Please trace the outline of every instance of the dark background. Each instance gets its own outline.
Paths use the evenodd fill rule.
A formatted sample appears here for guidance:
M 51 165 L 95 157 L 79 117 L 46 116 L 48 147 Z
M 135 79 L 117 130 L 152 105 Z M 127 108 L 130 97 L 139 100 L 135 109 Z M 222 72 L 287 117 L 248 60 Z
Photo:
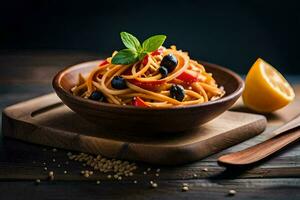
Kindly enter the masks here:
M 153 34 L 164 34 L 168 36 L 165 46 L 176 44 L 178 48 L 189 51 L 191 57 L 216 63 L 226 66 L 240 73 L 245 73 L 257 57 L 261 57 L 273 65 L 282 72 L 289 74 L 300 74 L 298 63 L 300 42 L 299 38 L 300 32 L 300 19 L 299 4 L 295 1 L 264 1 L 260 0 L 250 1 L 207 1 L 185 0 L 177 1 L 173 0 L 159 1 L 152 0 L 144 1 L 133 0 L 129 1 L 112 0 L 108 1 L 79 1 L 12 0 L 8 1 L 1 1 L 0 23 L 0 52 L 23 51 L 55 51 L 60 50 L 88 52 L 99 54 L 99 58 L 112 53 L 110 52 L 123 48 L 118 35 L 120 31 L 128 31 L 137 36 L 142 40 Z

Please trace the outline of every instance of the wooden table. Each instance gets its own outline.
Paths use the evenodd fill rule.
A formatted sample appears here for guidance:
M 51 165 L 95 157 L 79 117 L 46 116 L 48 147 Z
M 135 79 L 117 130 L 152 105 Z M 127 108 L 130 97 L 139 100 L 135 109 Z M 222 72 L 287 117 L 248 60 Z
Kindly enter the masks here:
M 67 166 L 67 152 L 60 149 L 54 153 L 51 148 L 30 144 L 15 140 L 4 138 L 0 139 L 0 199 L 113 199 L 222 199 L 226 198 L 239 199 L 300 199 L 300 147 L 297 143 L 276 154 L 267 160 L 254 166 L 244 169 L 228 169 L 218 166 L 216 160 L 222 154 L 242 149 L 262 141 L 269 137 L 268 131 L 288 120 L 299 112 L 300 85 L 294 85 L 297 93 L 297 101 L 283 110 L 268 116 L 269 123 L 267 131 L 259 136 L 198 162 L 183 166 L 174 167 L 150 166 L 138 163 L 139 169 L 135 176 L 121 181 L 109 180 L 105 175 L 98 173 L 87 179 L 80 175 L 80 171 L 85 168 L 79 163 L 70 161 Z M 97 59 L 97 55 L 82 52 L 3 52 L 0 55 L 0 105 L 1 109 L 8 105 L 53 91 L 51 85 L 51 78 L 55 72 L 65 66 L 83 61 Z M 49 169 L 55 171 L 55 180 L 51 182 L 47 180 L 48 172 L 44 170 L 44 161 Z M 182 183 L 188 183 L 190 190 L 186 192 L 181 191 Z M 150 180 L 155 180 L 158 184 L 158 188 L 150 188 Z M 160 176 L 156 178 L 155 173 L 156 168 L 161 168 Z M 229 196 L 228 191 L 232 189 L 237 192 L 235 196 Z M 147 175 L 142 174 L 149 166 L 151 170 Z M 35 184 L 35 179 L 41 179 L 41 184 Z M 96 184 L 96 180 L 101 180 L 100 185 Z M 54 157 L 57 162 L 52 162 Z M 67 174 L 63 174 L 66 169 Z M 135 179 L 138 183 L 134 184 Z

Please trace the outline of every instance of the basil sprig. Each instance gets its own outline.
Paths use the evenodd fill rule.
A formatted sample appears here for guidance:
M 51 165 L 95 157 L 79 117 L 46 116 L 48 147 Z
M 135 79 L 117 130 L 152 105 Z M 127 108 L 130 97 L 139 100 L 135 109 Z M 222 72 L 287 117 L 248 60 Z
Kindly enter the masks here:
M 158 35 L 152 36 L 144 41 L 141 46 L 139 41 L 136 37 L 129 33 L 125 32 L 121 32 L 120 34 L 122 42 L 128 48 L 126 49 L 120 50 L 117 54 L 113 56 L 112 60 L 112 64 L 119 64 L 124 65 L 131 64 L 143 59 L 147 54 L 156 50 L 163 44 L 167 36 L 163 35 Z

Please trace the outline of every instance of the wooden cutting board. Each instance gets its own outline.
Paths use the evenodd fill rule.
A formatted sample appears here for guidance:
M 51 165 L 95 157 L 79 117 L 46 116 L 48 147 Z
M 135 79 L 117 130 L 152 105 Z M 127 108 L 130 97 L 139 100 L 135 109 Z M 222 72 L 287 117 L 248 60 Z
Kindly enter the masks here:
M 248 139 L 262 132 L 266 126 L 266 118 L 260 115 L 235 112 L 228 111 L 223 114 L 214 120 L 192 131 L 181 133 L 168 134 L 151 136 L 135 135 L 127 135 L 120 133 L 108 134 L 103 130 L 95 125 L 83 119 L 72 111 L 62 103 L 55 93 L 47 95 L 23 102 L 14 105 L 6 108 L 3 112 L 2 132 L 4 136 L 18 139 L 29 142 L 77 151 L 103 155 L 107 157 L 122 159 L 144 161 L 149 163 L 175 165 L 198 160 L 212 154 Z

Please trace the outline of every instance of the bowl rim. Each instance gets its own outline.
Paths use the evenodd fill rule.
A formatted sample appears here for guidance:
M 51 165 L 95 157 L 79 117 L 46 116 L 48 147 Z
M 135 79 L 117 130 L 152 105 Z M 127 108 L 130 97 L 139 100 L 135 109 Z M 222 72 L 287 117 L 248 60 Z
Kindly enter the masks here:
M 63 88 L 60 82 L 62 78 L 65 73 L 73 68 L 78 68 L 83 65 L 92 65 L 92 63 L 96 67 L 99 62 L 103 61 L 103 59 L 98 59 L 100 60 L 95 60 L 83 62 L 73 65 L 66 67 L 58 72 L 54 77 L 52 81 L 52 85 L 56 93 L 64 95 L 65 97 L 73 100 L 84 105 L 89 106 L 101 108 L 101 107 L 110 108 L 114 109 L 114 108 L 130 110 L 139 110 L 148 111 L 146 110 L 155 111 L 177 110 L 188 109 L 199 108 L 211 105 L 223 103 L 231 100 L 238 96 L 239 97 L 244 89 L 244 82 L 242 78 L 237 74 L 231 70 L 225 67 L 212 63 L 200 60 L 196 60 L 205 66 L 205 65 L 209 65 L 209 67 L 216 68 L 228 74 L 234 78 L 238 83 L 237 88 L 229 95 L 213 101 L 209 101 L 201 104 L 177 106 L 166 108 L 151 108 L 151 109 L 144 107 L 140 107 L 129 105 L 119 105 L 101 102 L 97 102 L 77 96 L 72 95 L 70 92 Z

